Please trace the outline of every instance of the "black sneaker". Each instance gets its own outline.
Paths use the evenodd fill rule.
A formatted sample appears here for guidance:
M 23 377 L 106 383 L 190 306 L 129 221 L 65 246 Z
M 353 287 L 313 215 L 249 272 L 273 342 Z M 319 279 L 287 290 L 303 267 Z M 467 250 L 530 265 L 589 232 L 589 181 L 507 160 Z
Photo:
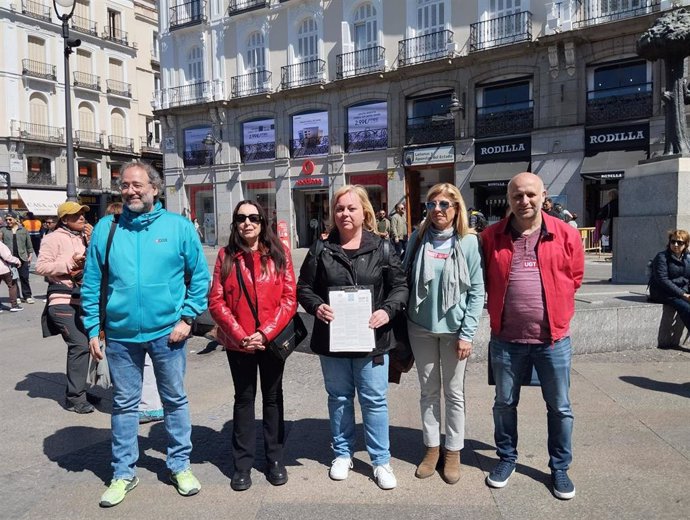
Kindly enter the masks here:
M 66 411 L 72 411 L 79 414 L 86 414 L 94 412 L 95 409 L 94 406 L 87 401 L 74 403 L 68 401 L 66 404 Z
M 14 304 L 16 305 L 12 305 L 10 309 L 10 312 L 18 312 L 24 310 L 24 308 L 18 304 Z
M 486 482 L 489 487 L 496 488 L 504 488 L 507 484 L 509 479 L 515 470 L 515 463 L 502 460 L 500 460 L 486 478 Z
M 552 476 L 553 492 L 556 497 L 563 500 L 573 499 L 576 493 L 574 484 L 569 477 L 566 470 L 556 470 L 552 472 Z

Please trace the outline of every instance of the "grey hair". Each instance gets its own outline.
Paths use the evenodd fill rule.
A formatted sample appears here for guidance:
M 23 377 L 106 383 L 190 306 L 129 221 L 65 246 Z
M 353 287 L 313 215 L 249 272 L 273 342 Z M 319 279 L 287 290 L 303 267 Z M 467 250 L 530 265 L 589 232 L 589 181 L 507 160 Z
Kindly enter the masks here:
M 120 183 L 125 171 L 131 168 L 138 167 L 142 169 L 146 172 L 151 184 L 157 189 L 158 193 L 154 198 L 155 201 L 158 201 L 164 189 L 164 184 L 161 176 L 157 170 L 149 163 L 135 159 L 122 165 L 120 171 Z

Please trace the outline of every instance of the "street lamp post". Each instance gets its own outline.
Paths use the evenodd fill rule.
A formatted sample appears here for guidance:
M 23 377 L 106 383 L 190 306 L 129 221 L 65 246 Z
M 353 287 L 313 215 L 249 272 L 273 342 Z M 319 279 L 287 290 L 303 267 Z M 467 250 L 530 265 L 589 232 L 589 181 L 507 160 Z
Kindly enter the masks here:
M 64 42 L 64 87 L 65 91 L 66 129 L 67 173 L 66 196 L 68 201 L 77 201 L 77 195 L 75 177 L 73 140 L 70 79 L 69 58 L 75 48 L 81 45 L 81 39 L 71 39 L 69 36 L 69 21 L 73 14 L 76 4 L 76 0 L 53 0 L 54 8 L 58 18 L 62 21 L 62 35 Z
M 214 246 L 218 246 L 218 215 L 217 202 L 216 177 L 215 168 L 211 168 L 213 198 L 214 220 L 214 233 L 215 237 Z M 220 147 L 221 151 L 223 145 L 222 141 L 223 135 L 222 127 L 221 125 L 220 134 L 220 140 L 214 136 L 212 131 L 209 131 L 202 142 L 209 150 L 213 150 L 215 156 L 215 147 L 217 143 Z

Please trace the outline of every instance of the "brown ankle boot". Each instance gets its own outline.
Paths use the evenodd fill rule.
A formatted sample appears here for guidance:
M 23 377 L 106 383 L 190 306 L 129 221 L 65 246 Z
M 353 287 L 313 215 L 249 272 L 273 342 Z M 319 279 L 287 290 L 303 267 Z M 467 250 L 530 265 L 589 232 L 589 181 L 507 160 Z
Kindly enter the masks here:
M 460 477 L 460 451 L 454 451 L 446 450 L 444 458 L 443 477 L 448 484 L 453 484 L 457 483 Z
M 427 447 L 425 456 L 422 461 L 418 466 L 415 475 L 418 478 L 422 479 L 430 477 L 434 474 L 439 459 L 440 447 L 436 446 L 437 447 Z

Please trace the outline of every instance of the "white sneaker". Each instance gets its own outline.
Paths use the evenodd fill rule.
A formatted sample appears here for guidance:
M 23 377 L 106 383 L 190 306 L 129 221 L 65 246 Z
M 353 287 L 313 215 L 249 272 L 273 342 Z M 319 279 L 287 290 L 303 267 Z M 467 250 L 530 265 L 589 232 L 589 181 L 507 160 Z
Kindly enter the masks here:
M 34 304 L 35 302 L 35 300 L 31 297 L 24 299 L 24 301 L 28 304 Z
M 378 486 L 382 489 L 387 490 L 394 489 L 397 485 L 397 481 L 390 464 L 386 464 L 382 465 L 374 466 L 374 478 Z
M 332 461 L 332 465 L 329 472 L 329 477 L 334 480 L 339 481 L 347 479 L 350 469 L 354 466 L 350 457 L 339 457 Z

